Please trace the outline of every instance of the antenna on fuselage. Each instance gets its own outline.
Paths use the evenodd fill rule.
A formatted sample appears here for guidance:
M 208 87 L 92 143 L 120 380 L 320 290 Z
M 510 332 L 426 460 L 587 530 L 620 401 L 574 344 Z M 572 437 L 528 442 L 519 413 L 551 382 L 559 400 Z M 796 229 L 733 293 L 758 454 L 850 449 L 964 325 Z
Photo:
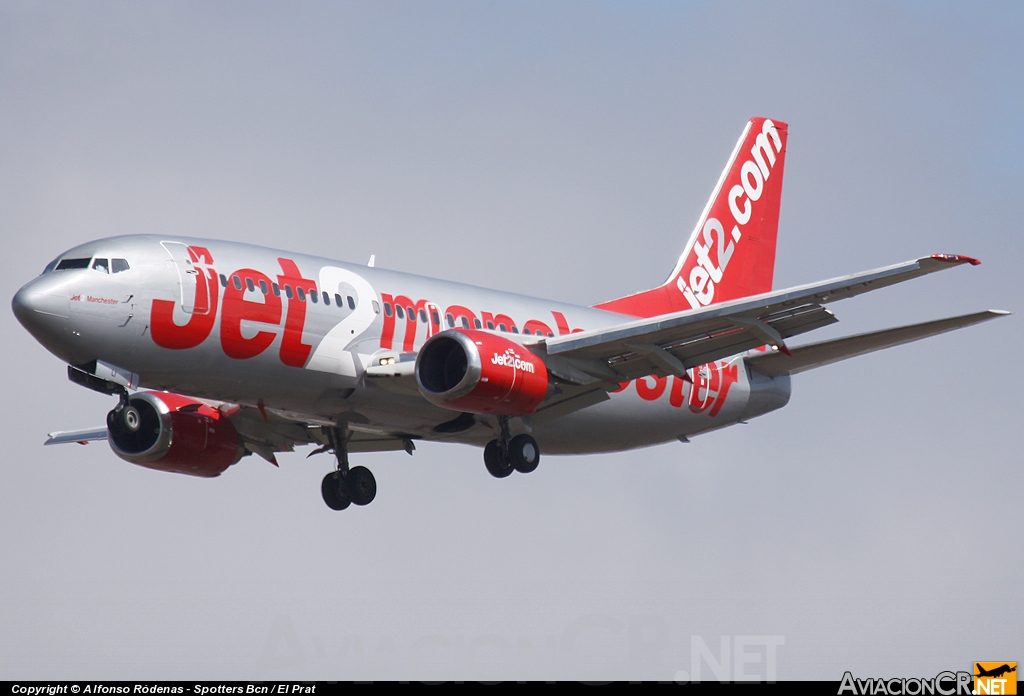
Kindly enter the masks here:
M 367 266 L 371 268 L 375 266 L 375 254 L 371 254 L 371 255 L 367 264 Z

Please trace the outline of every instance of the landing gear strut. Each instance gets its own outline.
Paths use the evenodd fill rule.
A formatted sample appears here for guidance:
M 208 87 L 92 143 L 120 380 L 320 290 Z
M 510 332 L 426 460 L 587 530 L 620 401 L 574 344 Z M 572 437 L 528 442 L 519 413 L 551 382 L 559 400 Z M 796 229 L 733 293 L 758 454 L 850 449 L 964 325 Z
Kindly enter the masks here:
M 535 439 L 530 435 L 524 433 L 511 438 L 508 416 L 499 416 L 500 437 L 487 444 L 484 450 L 484 459 L 486 468 L 491 475 L 497 478 L 505 478 L 515 471 L 523 473 L 530 473 L 536 469 L 540 460 L 540 451 Z
M 343 510 L 353 503 L 360 506 L 369 504 L 376 496 L 376 483 L 372 473 L 367 468 L 359 466 L 350 469 L 348 459 L 348 430 L 341 428 L 333 427 L 326 430 L 329 443 L 327 449 L 335 454 L 337 462 L 337 470 L 326 475 L 322 482 L 321 490 L 324 501 L 332 510 Z

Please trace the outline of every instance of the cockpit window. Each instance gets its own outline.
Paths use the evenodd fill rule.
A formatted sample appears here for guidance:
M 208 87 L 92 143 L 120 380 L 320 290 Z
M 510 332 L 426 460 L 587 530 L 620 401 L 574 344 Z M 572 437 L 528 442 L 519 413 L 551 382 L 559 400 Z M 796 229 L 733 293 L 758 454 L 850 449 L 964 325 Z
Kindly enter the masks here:
M 78 258 L 76 259 L 62 259 L 57 265 L 55 270 L 87 269 L 89 266 L 90 258 Z
M 107 259 L 103 258 L 96 258 L 93 262 L 92 269 L 105 273 L 109 273 L 109 264 Z
M 120 258 L 115 258 L 111 260 L 112 267 L 111 270 L 112 273 L 118 273 L 123 272 L 129 270 L 129 265 L 126 259 Z
M 48 264 L 47 265 L 42 273 L 44 275 L 54 270 L 58 264 L 59 258 L 55 259 Z

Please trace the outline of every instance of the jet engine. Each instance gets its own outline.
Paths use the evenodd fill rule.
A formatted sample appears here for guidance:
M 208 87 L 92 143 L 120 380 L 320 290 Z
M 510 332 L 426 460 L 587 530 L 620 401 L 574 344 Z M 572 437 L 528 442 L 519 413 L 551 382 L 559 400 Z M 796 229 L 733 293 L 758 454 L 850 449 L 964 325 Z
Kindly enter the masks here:
M 231 423 L 219 410 L 189 398 L 167 392 L 140 392 L 131 396 L 127 406 L 115 408 L 107 414 L 108 441 L 115 454 L 132 463 L 148 468 L 203 477 L 215 477 L 239 460 L 245 451 L 238 433 Z
M 418 354 L 415 370 L 419 390 L 428 401 L 445 408 L 471 413 L 519 416 L 533 413 L 546 395 L 548 387 L 548 372 L 542 360 L 522 345 L 491 333 L 480 331 L 456 329 L 440 332 L 426 341 Z

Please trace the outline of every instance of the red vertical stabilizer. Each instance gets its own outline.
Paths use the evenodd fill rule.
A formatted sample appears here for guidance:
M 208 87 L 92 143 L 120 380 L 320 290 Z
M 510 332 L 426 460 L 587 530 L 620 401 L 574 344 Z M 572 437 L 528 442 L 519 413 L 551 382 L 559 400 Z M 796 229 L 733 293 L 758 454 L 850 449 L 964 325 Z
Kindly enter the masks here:
M 700 307 L 770 291 L 772 287 L 788 127 L 786 123 L 758 117 L 750 120 L 739 140 L 674 270 L 664 284 L 657 288 L 596 305 L 600 309 L 641 317 L 648 317 Z

